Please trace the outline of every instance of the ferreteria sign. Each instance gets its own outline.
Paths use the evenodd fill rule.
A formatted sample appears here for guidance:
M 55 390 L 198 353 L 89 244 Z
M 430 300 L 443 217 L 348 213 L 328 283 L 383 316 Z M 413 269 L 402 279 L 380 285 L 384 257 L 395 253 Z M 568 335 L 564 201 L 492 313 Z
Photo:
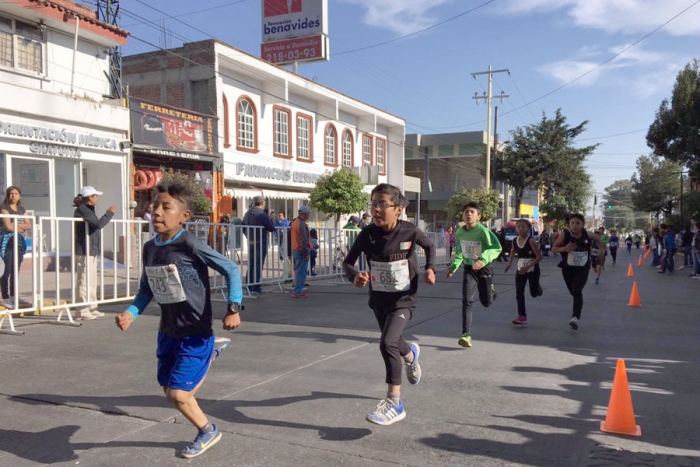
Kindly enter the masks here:
M 274 168 L 265 166 L 240 163 L 236 163 L 236 175 L 242 175 L 247 177 L 277 180 L 285 182 L 293 182 L 300 183 L 315 184 L 321 176 L 321 174 L 306 172 L 294 171 L 287 169 Z
M 32 153 L 63 157 L 76 158 L 81 158 L 80 147 L 114 151 L 120 151 L 118 141 L 114 138 L 96 136 L 91 133 L 79 133 L 63 129 L 59 130 L 45 127 L 0 121 L 0 136 L 4 135 L 33 140 L 29 148 Z

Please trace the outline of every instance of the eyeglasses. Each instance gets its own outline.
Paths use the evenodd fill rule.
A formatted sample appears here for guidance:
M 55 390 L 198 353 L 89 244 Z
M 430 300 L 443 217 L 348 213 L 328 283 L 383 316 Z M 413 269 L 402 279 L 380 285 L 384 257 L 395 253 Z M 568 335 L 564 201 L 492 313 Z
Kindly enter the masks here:
M 385 211 L 386 209 L 394 207 L 398 207 L 398 205 L 392 205 L 385 203 L 371 203 L 367 205 L 370 210 L 372 210 L 377 209 L 381 211 Z

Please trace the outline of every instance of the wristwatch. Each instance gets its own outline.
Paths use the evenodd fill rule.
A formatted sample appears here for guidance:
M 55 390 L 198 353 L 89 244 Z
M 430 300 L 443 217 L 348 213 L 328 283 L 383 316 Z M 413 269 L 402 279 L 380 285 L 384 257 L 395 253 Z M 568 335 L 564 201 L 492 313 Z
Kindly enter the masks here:
M 227 314 L 238 314 L 239 312 L 244 310 L 245 308 L 242 304 L 233 302 L 229 302 L 228 305 Z

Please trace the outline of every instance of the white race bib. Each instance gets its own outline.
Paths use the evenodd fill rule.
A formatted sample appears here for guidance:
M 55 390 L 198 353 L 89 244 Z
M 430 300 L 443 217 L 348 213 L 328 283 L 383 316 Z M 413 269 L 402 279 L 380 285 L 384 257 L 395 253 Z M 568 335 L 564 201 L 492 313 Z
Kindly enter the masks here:
M 157 302 L 162 305 L 167 304 L 178 303 L 186 301 L 186 297 L 179 274 L 175 265 L 171 264 L 164 266 L 153 266 L 145 268 L 148 282 L 151 290 Z
M 588 252 L 584 251 L 583 252 L 579 251 L 574 251 L 568 253 L 567 263 L 569 266 L 582 267 L 586 265 L 588 261 L 589 257 Z
M 618 242 L 610 242 L 609 245 L 610 248 L 617 248 L 618 246 Z
M 517 267 L 519 270 L 527 267 L 533 262 L 533 258 L 518 258 Z
M 462 254 L 465 259 L 478 260 L 481 254 L 481 241 L 471 241 L 461 240 L 460 243 Z
M 410 290 L 410 275 L 408 259 L 390 262 L 379 262 L 371 261 L 371 280 L 372 290 L 380 292 L 400 292 Z

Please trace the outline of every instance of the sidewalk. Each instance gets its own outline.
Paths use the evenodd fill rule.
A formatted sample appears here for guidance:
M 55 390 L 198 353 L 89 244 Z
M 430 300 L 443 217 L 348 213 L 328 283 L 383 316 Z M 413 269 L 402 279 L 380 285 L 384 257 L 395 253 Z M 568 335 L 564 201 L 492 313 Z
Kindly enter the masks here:
M 498 299 L 490 309 L 475 306 L 472 349 L 462 349 L 455 344 L 460 332 L 461 276 L 446 280 L 441 270 L 436 287 L 420 284 L 419 304 L 405 336 L 422 344 L 423 381 L 417 386 L 404 385 L 403 394 L 408 417 L 390 428 L 371 425 L 363 417 L 385 393 L 384 368 L 378 349 L 378 333 L 365 290 L 326 281 L 310 282 L 309 299 L 292 300 L 287 293 L 272 292 L 247 300 L 241 329 L 231 333 L 232 343 L 215 363 L 198 397 L 205 411 L 224 433 L 221 443 L 191 462 L 174 457 L 196 432 L 166 401 L 156 381 L 155 341 L 159 312 L 153 305 L 125 334 L 117 330 L 112 317 L 126 306 L 107 307 L 108 316 L 76 327 L 43 325 L 49 315 L 15 319 L 27 335 L 21 337 L 0 335 L 0 465 L 11 467 L 50 465 L 115 467 L 200 465 L 205 466 L 384 466 L 395 465 L 420 466 L 700 466 L 699 427 L 700 347 L 697 343 L 697 309 L 700 281 L 688 279 L 682 271 L 674 276 L 656 274 L 649 261 L 639 268 L 633 255 L 635 278 L 626 278 L 628 259 L 621 253 L 617 266 L 606 266 L 601 285 L 594 286 L 592 274 L 584 294 L 585 303 L 579 332 L 568 330 L 571 301 L 553 257 L 543 262 L 543 298 L 527 298 L 530 326 L 516 329 L 509 322 L 516 316 L 513 277 L 502 273 L 505 263 L 495 265 Z M 626 359 L 635 412 L 643 434 L 639 439 L 599 433 L 599 421 L 604 419 L 617 358 Z M 627 307 L 633 279 L 638 281 L 643 308 Z M 215 317 L 223 317 L 225 304 L 215 302 Z M 217 334 L 224 334 L 218 321 L 214 322 Z

